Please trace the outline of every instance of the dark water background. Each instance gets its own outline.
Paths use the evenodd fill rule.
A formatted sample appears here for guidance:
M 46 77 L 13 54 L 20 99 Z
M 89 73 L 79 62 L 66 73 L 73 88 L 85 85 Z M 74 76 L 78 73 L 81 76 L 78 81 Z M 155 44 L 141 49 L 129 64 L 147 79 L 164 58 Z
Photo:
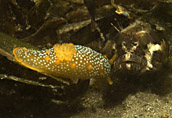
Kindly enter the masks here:
M 77 85 L 73 85 L 67 86 L 54 80 L 49 77 L 26 68 L 0 55 L 0 76 L 7 75 L 35 81 L 50 85 L 65 86 L 65 89 L 60 88 L 52 89 L 52 88 L 36 86 L 14 81 L 9 78 L 0 80 L 0 117 L 5 118 L 85 118 L 83 117 L 90 118 L 94 117 L 97 118 L 133 118 L 142 117 L 151 118 L 160 117 L 165 118 L 172 117 L 172 75 L 170 62 L 172 53 L 171 45 L 172 37 L 172 0 L 158 0 L 119 0 L 115 1 L 117 4 L 122 6 L 132 14 L 133 18 L 128 20 L 128 17 L 117 15 L 114 8 L 111 5 L 109 0 L 99 1 L 100 0 L 95 0 L 96 11 L 95 16 L 99 20 L 97 21 L 103 33 L 107 36 L 112 33 L 116 36 L 118 32 L 112 32 L 110 31 L 109 23 L 112 22 L 118 23 L 120 27 L 124 28 L 137 19 L 150 23 L 153 27 L 163 33 L 163 36 L 167 41 L 169 45 L 169 55 L 167 59 L 168 62 L 158 76 L 145 76 L 150 81 L 137 82 L 137 80 L 133 82 L 127 81 L 125 79 L 117 80 L 112 77 L 115 84 L 111 86 L 103 85 L 98 88 L 92 87 L 88 87 L 88 81 L 81 82 Z M 22 1 L 18 0 L 6 1 L 0 0 L 0 31 L 19 40 L 17 42 L 9 44 L 15 46 L 21 41 L 25 43 L 30 44 L 36 48 L 48 48 L 57 43 L 71 42 L 77 44 L 88 46 L 101 53 L 104 45 L 99 36 L 99 32 L 91 32 L 92 27 L 89 20 L 90 19 L 90 15 L 82 0 L 28 0 Z M 9 45 L 3 42 L 3 35 L 0 39 L 0 49 L 4 49 L 4 44 Z M 105 51 L 111 57 L 113 52 L 112 50 Z M 49 78 L 46 80 L 39 80 L 40 77 Z M 12 52 L 11 48 L 9 48 L 8 53 Z M 115 17 L 118 21 L 113 21 Z M 12 40 L 7 39 L 9 43 Z

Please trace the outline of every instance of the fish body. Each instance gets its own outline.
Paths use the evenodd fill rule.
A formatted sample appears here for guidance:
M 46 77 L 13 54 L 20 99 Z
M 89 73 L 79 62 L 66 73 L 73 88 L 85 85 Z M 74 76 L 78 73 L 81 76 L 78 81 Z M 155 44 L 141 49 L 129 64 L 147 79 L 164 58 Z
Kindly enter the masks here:
M 115 39 L 115 43 L 114 45 L 117 57 L 113 64 L 114 66 L 114 71 L 117 73 L 121 73 L 118 75 L 129 75 L 127 74 L 134 75 L 141 75 L 146 72 L 147 73 L 148 72 L 160 70 L 164 62 L 168 56 L 168 45 L 167 43 L 160 32 L 156 31 L 157 30 L 152 29 L 151 24 L 137 20 L 135 22 L 131 24 L 120 32 L 116 41 Z
M 17 62 L 18 62 L 24 66 L 36 71 L 50 75 L 57 77 L 68 78 L 74 81 L 77 79 L 87 79 L 94 78 L 98 79 L 103 78 L 107 78 L 109 75 L 111 71 L 111 66 L 108 59 L 102 55 L 102 54 L 95 51 L 90 48 L 84 46 L 65 43 L 61 45 L 59 44 L 55 44 L 52 48 L 48 49 L 40 50 L 27 49 L 22 47 L 15 48 L 13 51 L 14 56 Z

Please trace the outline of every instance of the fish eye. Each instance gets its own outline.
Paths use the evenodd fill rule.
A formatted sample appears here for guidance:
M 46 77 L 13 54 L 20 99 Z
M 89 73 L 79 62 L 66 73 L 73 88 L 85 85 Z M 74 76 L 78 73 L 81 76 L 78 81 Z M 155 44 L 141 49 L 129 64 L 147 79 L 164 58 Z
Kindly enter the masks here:
M 138 42 L 134 42 L 133 45 L 133 46 L 137 46 L 138 44 Z

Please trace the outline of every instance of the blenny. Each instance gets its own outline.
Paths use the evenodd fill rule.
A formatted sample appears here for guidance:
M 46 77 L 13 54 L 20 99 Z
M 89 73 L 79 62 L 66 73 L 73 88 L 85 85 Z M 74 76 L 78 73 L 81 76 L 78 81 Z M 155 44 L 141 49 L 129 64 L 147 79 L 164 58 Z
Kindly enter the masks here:
M 114 40 L 115 49 L 116 53 L 115 55 L 119 55 L 118 56 L 114 62 L 114 69 L 116 73 L 120 73 L 120 75 L 125 75 L 126 73 L 131 74 L 141 74 L 147 72 L 160 70 L 165 61 L 169 51 L 168 44 L 165 39 L 162 35 L 162 32 L 159 32 L 152 28 L 151 24 L 138 20 L 135 21 L 135 22 L 131 24 L 120 32 L 118 36 L 118 40 Z
M 75 80 L 82 79 L 87 79 L 94 78 L 99 80 L 103 79 L 101 78 L 107 79 L 109 84 L 113 84 L 109 77 L 109 75 L 111 71 L 111 66 L 108 59 L 100 53 L 97 52 L 88 47 L 83 46 L 79 45 L 75 45 L 71 43 L 64 43 L 62 44 L 55 44 L 52 48 L 48 49 L 40 50 L 27 49 L 23 47 L 18 47 L 13 50 L 13 53 L 16 60 L 18 62 L 22 65 L 36 71 L 47 74 L 47 75 L 51 75 L 55 77 L 59 77 L 71 79 L 73 83 L 77 83 L 77 81 Z

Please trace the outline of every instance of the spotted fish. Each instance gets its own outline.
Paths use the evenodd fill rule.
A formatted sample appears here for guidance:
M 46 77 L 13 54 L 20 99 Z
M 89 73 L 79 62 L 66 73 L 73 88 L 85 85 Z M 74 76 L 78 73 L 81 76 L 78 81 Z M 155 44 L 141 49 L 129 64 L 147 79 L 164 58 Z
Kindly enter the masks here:
M 70 78 L 75 84 L 77 79 L 85 79 L 96 78 L 94 79 L 108 78 L 109 75 L 111 70 L 111 66 L 108 59 L 106 57 L 99 53 L 87 47 L 86 47 L 79 45 L 75 45 L 71 43 L 70 44 L 66 43 L 65 43 L 61 45 L 59 44 L 55 44 L 52 48 L 48 49 L 41 50 L 37 50 L 22 48 L 18 47 L 13 50 L 13 53 L 17 62 L 18 62 L 24 66 L 36 71 L 50 75 L 57 77 Z M 108 80 L 109 84 L 113 84 L 112 83 L 109 78 Z

